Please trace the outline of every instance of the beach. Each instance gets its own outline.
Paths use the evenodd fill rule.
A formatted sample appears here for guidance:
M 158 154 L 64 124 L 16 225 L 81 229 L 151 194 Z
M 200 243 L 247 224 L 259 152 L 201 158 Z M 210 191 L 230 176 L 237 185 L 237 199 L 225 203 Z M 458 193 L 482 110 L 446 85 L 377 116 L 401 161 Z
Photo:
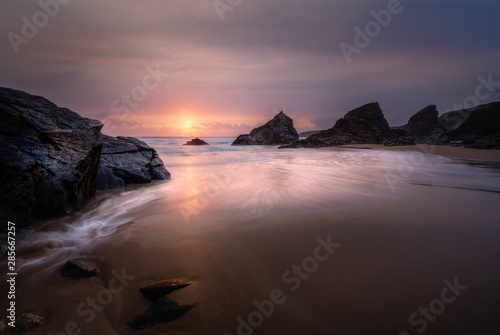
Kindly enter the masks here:
M 499 152 L 436 146 L 432 156 L 416 147 L 351 146 L 340 148 L 278 150 L 274 147 L 230 147 L 231 139 L 219 138 L 206 139 L 211 146 L 183 148 L 180 139 L 144 138 L 157 151 L 173 176 L 171 180 L 101 192 L 81 211 L 62 218 L 49 220 L 19 235 L 18 311 L 37 312 L 48 319 L 44 325 L 32 330 L 28 334 L 73 333 L 132 334 L 413 334 L 493 334 L 497 327 L 500 268 L 496 265 L 500 255 L 499 237 L 500 170 L 494 164 L 500 160 Z M 139 331 L 130 330 L 126 323 L 148 308 L 149 302 L 138 290 L 155 280 L 182 278 L 195 283 L 167 296 L 174 301 L 195 306 L 180 319 Z M 99 276 L 80 280 L 63 279 L 58 272 L 66 260 L 83 256 L 95 262 L 102 272 Z

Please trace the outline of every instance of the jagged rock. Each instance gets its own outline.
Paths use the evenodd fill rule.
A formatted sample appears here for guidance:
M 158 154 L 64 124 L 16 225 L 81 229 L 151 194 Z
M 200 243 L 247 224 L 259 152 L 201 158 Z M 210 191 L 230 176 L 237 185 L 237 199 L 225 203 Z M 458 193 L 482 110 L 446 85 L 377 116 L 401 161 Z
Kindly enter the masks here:
M 189 141 L 188 141 L 183 145 L 208 145 L 208 143 L 198 138 L 194 138 L 196 139 L 193 139 Z
M 254 129 L 249 134 L 239 135 L 231 145 L 278 145 L 295 143 L 299 138 L 299 134 L 293 126 L 293 120 L 282 112 L 280 112 L 271 120 L 264 125 Z
M 337 145 L 354 144 L 378 144 L 382 143 L 382 133 L 391 130 L 378 103 L 369 103 L 353 110 L 349 112 L 342 118 L 336 121 L 335 125 L 331 128 L 310 136 L 306 139 L 291 145 L 280 147 L 283 148 L 310 147 L 325 147 Z
M 415 138 L 404 129 L 390 129 L 381 134 L 382 143 L 386 146 L 394 146 L 415 145 Z
M 141 293 L 146 297 L 153 300 L 165 295 L 175 290 L 177 290 L 192 284 L 192 282 L 188 282 L 182 279 L 174 279 L 172 280 L 167 280 L 155 282 L 144 287 L 140 289 Z
M 97 179 L 97 170 L 99 165 L 101 145 L 92 127 L 79 115 L 65 108 L 58 107 L 45 98 L 6 88 L 0 88 L 0 218 L 2 222 L 13 221 L 18 228 L 28 224 L 32 216 L 43 218 L 62 215 L 81 208 L 83 202 L 95 194 Z M 6 228 L 2 223 L 2 231 Z
M 418 142 L 433 142 L 438 141 L 441 136 L 446 132 L 446 128 L 440 123 L 438 116 L 439 113 L 435 105 L 429 105 L 418 112 L 411 117 L 406 125 L 401 128 L 404 129 L 418 140 Z
M 72 279 L 78 279 L 85 278 L 93 276 L 97 276 L 100 272 L 100 271 L 94 262 L 86 260 L 77 259 L 73 259 L 66 262 L 66 263 L 61 272 L 62 277 L 69 277 Z
M 131 329 L 138 330 L 153 326 L 158 323 L 162 323 L 172 321 L 177 319 L 181 317 L 195 305 L 184 305 L 182 306 L 171 300 L 166 297 L 161 297 L 153 301 L 148 310 L 142 313 L 133 320 L 127 324 Z
M 120 187 L 131 184 L 140 183 L 148 183 L 154 180 L 170 179 L 170 174 L 166 169 L 162 161 L 155 150 L 142 141 L 135 138 L 127 137 L 115 137 L 102 135 L 103 146 L 98 174 L 98 188 L 101 189 Z

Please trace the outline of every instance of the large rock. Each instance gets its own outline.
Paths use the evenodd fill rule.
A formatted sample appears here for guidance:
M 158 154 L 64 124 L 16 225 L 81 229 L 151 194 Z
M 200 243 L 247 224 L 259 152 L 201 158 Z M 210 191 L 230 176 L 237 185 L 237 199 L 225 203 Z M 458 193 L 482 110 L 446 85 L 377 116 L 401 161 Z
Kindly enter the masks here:
M 161 297 L 176 290 L 183 288 L 192 284 L 194 282 L 189 282 L 183 279 L 173 279 L 169 280 L 165 280 L 152 283 L 140 289 L 141 292 L 144 296 L 153 300 Z
M 367 104 L 348 112 L 344 117 L 336 121 L 335 125 L 331 128 L 312 135 L 307 138 L 289 146 L 285 146 L 282 148 L 293 147 L 324 147 L 349 144 L 379 144 L 383 142 L 382 135 L 386 132 L 391 130 L 377 102 Z
M 63 215 L 80 209 L 86 200 L 94 195 L 98 187 L 98 170 L 99 172 L 99 188 L 117 187 L 132 183 L 149 182 L 154 179 L 166 179 L 170 176 L 156 152 L 142 141 L 132 138 L 103 136 L 100 132 L 103 125 L 99 120 L 86 119 L 66 108 L 60 108 L 45 98 L 6 88 L 0 88 L 0 219 L 3 223 L 0 227 L 0 231 L 5 231 L 7 220 L 15 222 L 17 228 L 24 226 L 34 220 Z
M 61 272 L 62 277 L 69 277 L 72 279 L 78 279 L 96 276 L 100 273 L 100 271 L 94 262 L 86 260 L 78 259 L 74 259 L 66 262 L 66 263 L 62 269 Z
M 101 189 L 120 187 L 131 184 L 142 183 L 148 183 L 154 180 L 170 179 L 170 174 L 166 169 L 162 161 L 155 150 L 142 141 L 131 137 L 115 137 L 102 135 L 102 139 L 103 145 L 100 165 L 98 173 L 98 188 Z
M 495 102 L 493 103 L 485 104 L 464 111 L 468 116 L 456 129 L 449 131 L 446 135 L 447 139 L 451 141 L 462 141 L 465 146 L 476 148 L 500 148 L 500 102 Z
M 438 117 L 439 113 L 435 105 L 429 105 L 418 112 L 411 117 L 406 125 L 402 127 L 404 129 L 413 136 L 420 142 L 437 141 L 446 131 L 445 127 L 441 123 Z
M 0 218 L 1 222 L 13 221 L 19 227 L 27 224 L 32 216 L 43 218 L 62 215 L 81 208 L 83 202 L 95 194 L 97 183 L 97 174 L 102 146 L 93 128 L 79 115 L 65 108 L 59 108 L 45 98 L 6 88 L 0 88 Z M 6 229 L 2 223 L 2 230 Z
M 231 145 L 278 145 L 295 143 L 299 139 L 299 135 L 293 125 L 293 120 L 282 112 L 280 112 L 271 120 L 264 125 L 254 129 L 249 134 L 239 135 Z

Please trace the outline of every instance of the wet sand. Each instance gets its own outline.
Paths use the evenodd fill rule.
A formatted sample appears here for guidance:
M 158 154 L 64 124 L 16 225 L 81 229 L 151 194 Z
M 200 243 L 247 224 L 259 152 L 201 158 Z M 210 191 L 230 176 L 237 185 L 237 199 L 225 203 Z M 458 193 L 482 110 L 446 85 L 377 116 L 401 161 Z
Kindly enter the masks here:
M 470 160 L 491 161 L 500 161 L 500 150 L 488 150 L 468 148 L 447 146 L 448 145 L 430 145 L 424 144 L 401 146 L 388 146 L 372 144 L 367 145 L 361 144 L 356 144 L 352 145 L 338 146 L 343 148 L 366 149 L 386 150 L 409 151 L 421 152 L 425 154 L 430 154 L 454 158 L 458 158 Z
M 96 262 L 101 271 L 100 276 L 75 281 L 59 277 L 60 262 L 50 268 L 41 265 L 22 272 L 18 277 L 16 300 L 19 312 L 36 312 L 46 317 L 46 323 L 26 334 L 72 333 L 89 334 L 335 334 L 418 334 L 426 325 L 425 334 L 497 334 L 499 329 L 500 237 L 500 179 L 496 173 L 483 180 L 467 173 L 478 172 L 471 167 L 454 171 L 465 179 L 456 184 L 435 175 L 426 183 L 422 182 L 432 170 L 421 170 L 401 180 L 401 187 L 387 196 L 368 201 L 358 195 L 349 200 L 350 205 L 333 209 L 282 214 L 268 212 L 251 218 L 221 219 L 207 209 L 228 202 L 225 197 L 220 204 L 215 196 L 205 211 L 186 222 L 180 213 L 171 208 L 173 181 L 132 188 L 152 195 L 127 213 L 128 220 L 110 236 L 94 239 L 92 248 L 82 255 Z M 184 278 L 195 283 L 167 296 L 181 304 L 196 304 L 182 319 L 138 331 L 128 329 L 126 323 L 148 308 L 149 302 L 138 290 L 152 281 L 172 278 Z M 39 230 L 57 230 L 67 222 L 76 221 L 76 215 L 41 226 Z M 271 173 L 271 179 L 280 184 L 294 181 Z M 130 201 L 119 190 L 106 193 Z M 238 196 L 228 185 L 226 196 Z M 425 159 L 431 169 L 438 161 Z M 267 306 L 263 314 L 255 303 Z M 42 245 L 39 254 L 51 252 Z M 6 284 L 1 282 L 0 290 L 6 293 Z M 417 312 L 411 325 L 408 318 Z M 457 286 L 455 294 L 448 285 Z M 102 203 L 90 207 L 104 208 Z M 284 174 L 281 166 L 273 166 Z

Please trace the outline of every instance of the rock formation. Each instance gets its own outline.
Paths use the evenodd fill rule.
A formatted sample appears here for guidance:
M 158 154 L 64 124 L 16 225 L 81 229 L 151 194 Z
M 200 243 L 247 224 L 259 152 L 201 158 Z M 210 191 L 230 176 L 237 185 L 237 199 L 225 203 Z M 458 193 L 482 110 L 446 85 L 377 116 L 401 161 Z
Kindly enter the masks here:
M 188 146 L 189 145 L 208 145 L 208 143 L 198 138 L 194 138 L 196 139 L 193 139 L 189 141 L 187 141 L 184 145 Z
M 399 131 L 391 130 L 378 103 L 369 103 L 353 110 L 349 112 L 342 118 L 336 121 L 335 125 L 331 128 L 312 135 L 307 138 L 289 146 L 284 146 L 280 148 L 309 147 L 324 147 L 349 144 L 380 144 L 384 142 L 384 134 L 387 133 L 385 140 L 392 145 L 401 142 L 408 144 L 412 142 L 412 137 L 404 131 Z
M 280 112 L 271 120 L 264 125 L 256 128 L 251 131 L 250 134 L 239 135 L 231 145 L 278 145 L 295 143 L 299 139 L 299 135 L 293 125 L 293 120 L 282 112 Z
M 122 179 L 123 183 L 115 182 L 113 186 L 122 186 L 130 182 L 147 182 L 153 179 L 166 179 L 169 175 L 155 151 L 139 140 L 104 136 L 99 132 L 104 125 L 97 120 L 85 119 L 68 109 L 58 107 L 45 98 L 6 88 L 0 88 L 0 218 L 2 222 L 13 221 L 18 228 L 27 224 L 34 218 L 46 218 L 63 215 L 80 209 L 84 202 L 95 194 L 98 184 L 98 171 L 101 163 L 105 170 L 99 174 L 100 188 L 110 187 L 111 182 L 102 175 L 111 176 L 110 172 Z M 136 178 L 140 170 L 144 178 Z M 3 223 L 0 230 L 5 230 Z
M 442 125 L 438 117 L 439 113 L 435 105 L 429 105 L 418 112 L 411 117 L 406 125 L 401 128 L 407 131 L 420 142 L 426 142 L 430 141 L 433 142 L 438 141 L 441 136 L 446 132 L 446 128 Z
M 448 141 L 462 141 L 462 144 L 467 147 L 488 149 L 493 148 L 500 148 L 500 102 L 491 103 L 482 105 L 462 111 L 464 115 L 468 115 L 458 127 L 445 134 Z
M 135 138 L 127 137 L 114 137 L 103 135 L 101 136 L 103 145 L 102 149 L 100 165 L 98 172 L 98 188 L 103 189 L 121 187 L 131 184 L 142 183 L 148 183 L 154 180 L 170 179 L 170 174 L 165 167 L 155 150 L 142 141 Z

